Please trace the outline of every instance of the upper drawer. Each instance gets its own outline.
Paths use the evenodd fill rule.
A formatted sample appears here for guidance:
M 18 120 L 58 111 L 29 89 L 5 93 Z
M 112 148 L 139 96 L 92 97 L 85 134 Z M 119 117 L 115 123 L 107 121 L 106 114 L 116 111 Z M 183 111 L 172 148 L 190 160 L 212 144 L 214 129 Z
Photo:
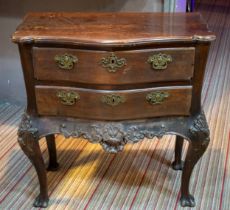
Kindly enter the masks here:
M 33 50 L 34 68 L 35 78 L 42 80 L 66 81 L 84 83 L 113 85 L 139 83 L 146 83 L 168 81 L 181 81 L 190 80 L 193 75 L 195 50 L 195 47 L 182 48 L 152 49 L 128 51 L 118 51 L 114 52 L 98 51 L 72 49 L 56 48 L 35 48 Z

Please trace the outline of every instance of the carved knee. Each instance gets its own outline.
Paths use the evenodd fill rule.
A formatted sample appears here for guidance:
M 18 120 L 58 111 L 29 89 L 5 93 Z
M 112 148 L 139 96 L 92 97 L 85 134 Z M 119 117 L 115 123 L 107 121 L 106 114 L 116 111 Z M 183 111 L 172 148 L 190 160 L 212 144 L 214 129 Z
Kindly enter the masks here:
M 193 145 L 197 147 L 203 148 L 204 150 L 208 146 L 210 139 L 210 133 L 206 119 L 203 110 L 199 115 L 198 114 L 194 120 L 193 120 L 192 124 L 189 129 L 189 136 Z
M 206 119 L 206 118 L 203 111 L 198 115 L 196 116 L 192 123 L 192 124 L 189 129 L 190 134 L 192 138 L 196 138 L 203 139 L 209 138 L 210 134 L 210 133 Z
M 18 133 L 18 142 L 21 147 L 26 154 L 29 155 L 33 155 L 33 149 L 35 141 L 39 140 L 38 139 L 38 129 L 33 127 L 32 124 L 30 117 L 28 114 L 24 113 L 22 117 L 22 120 L 19 126 Z

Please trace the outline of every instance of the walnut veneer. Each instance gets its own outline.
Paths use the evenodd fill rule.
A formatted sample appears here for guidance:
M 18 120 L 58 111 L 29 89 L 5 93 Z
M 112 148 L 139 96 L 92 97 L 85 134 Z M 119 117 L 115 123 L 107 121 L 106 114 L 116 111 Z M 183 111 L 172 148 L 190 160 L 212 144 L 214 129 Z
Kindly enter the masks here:
M 31 13 L 26 16 L 23 22 L 17 29 L 12 38 L 19 46 L 27 93 L 28 104 L 18 131 L 18 141 L 22 149 L 34 165 L 38 175 L 40 186 L 40 193 L 34 203 L 34 207 L 48 207 L 48 196 L 46 170 L 38 142 L 40 138 L 46 136 L 50 159 L 48 170 L 54 170 L 58 169 L 54 134 L 60 133 L 66 136 L 83 137 L 92 142 L 100 143 L 105 150 L 114 153 L 122 150 L 125 144 L 129 142 L 134 143 L 146 138 L 161 137 L 166 134 L 176 135 L 175 158 L 173 165 L 174 170 L 183 170 L 181 186 L 181 206 L 195 206 L 194 198 L 189 192 L 189 181 L 193 168 L 208 146 L 209 140 L 209 129 L 201 105 L 201 90 L 210 43 L 216 38 L 207 28 L 199 13 L 182 14 L 142 13 Z M 189 141 L 189 146 L 184 164 L 181 159 L 181 152 L 184 138 Z

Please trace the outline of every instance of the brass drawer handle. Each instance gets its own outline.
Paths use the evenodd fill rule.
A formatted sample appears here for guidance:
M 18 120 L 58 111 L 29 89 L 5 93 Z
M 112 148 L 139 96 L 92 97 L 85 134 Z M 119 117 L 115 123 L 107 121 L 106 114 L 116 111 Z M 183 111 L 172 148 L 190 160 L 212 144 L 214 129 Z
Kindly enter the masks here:
M 114 54 L 116 53 L 111 53 L 111 55 L 102 58 L 100 63 L 101 63 L 102 66 L 109 72 L 113 72 L 113 73 L 117 71 L 120 67 L 121 68 L 126 65 L 126 59 L 124 58 L 119 58 Z
M 56 95 L 57 95 L 57 96 L 60 100 L 61 103 L 65 105 L 73 105 L 77 102 L 76 101 L 80 99 L 79 93 L 78 95 L 76 92 L 72 91 L 58 91 Z
M 150 63 L 153 69 L 158 70 L 163 70 L 167 68 L 169 62 L 172 62 L 172 58 L 171 55 L 163 54 L 164 53 L 161 53 L 153 55 L 148 58 L 148 63 Z
M 146 95 L 146 99 L 149 103 L 153 105 L 157 104 L 161 104 L 165 99 L 169 97 L 169 93 L 164 91 L 156 91 L 149 93 Z
M 102 102 L 108 105 L 112 106 L 116 106 L 120 104 L 125 102 L 125 97 L 120 95 L 113 94 L 109 94 L 107 95 L 103 95 L 101 99 Z
M 74 64 L 78 62 L 78 58 L 76 56 L 69 54 L 66 53 L 62 55 L 56 55 L 54 58 L 55 62 L 57 63 L 59 68 L 66 70 L 72 70 L 74 68 Z

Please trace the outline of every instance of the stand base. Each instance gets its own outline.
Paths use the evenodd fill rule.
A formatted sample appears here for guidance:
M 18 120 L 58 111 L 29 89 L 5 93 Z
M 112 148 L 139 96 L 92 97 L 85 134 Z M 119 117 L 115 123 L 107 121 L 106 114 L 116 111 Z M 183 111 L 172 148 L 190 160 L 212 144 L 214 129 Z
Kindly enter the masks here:
M 30 116 L 25 113 L 19 128 L 18 137 L 19 135 L 18 141 L 23 151 L 31 161 L 36 169 L 39 180 L 41 192 L 34 202 L 34 206 L 44 208 L 48 206 L 48 196 L 46 170 L 38 142 L 41 137 L 49 136 L 48 139 L 48 147 L 50 159 L 49 167 L 46 169 L 49 171 L 55 171 L 58 169 L 59 165 L 56 158 L 56 150 L 54 134 L 62 134 L 66 137 L 82 137 L 89 140 L 90 142 L 99 143 L 106 152 L 116 153 L 122 150 L 127 142 L 134 143 L 138 142 L 146 137 L 147 138 L 151 139 L 155 137 L 161 138 L 164 134 L 171 134 L 179 136 L 177 139 L 184 139 L 189 140 L 189 145 L 185 163 L 181 161 L 181 153 L 182 147 L 180 143 L 176 150 L 177 155 L 175 160 L 172 164 L 173 170 L 183 170 L 181 190 L 183 193 L 180 200 L 183 207 L 187 206 L 191 207 L 195 206 L 194 197 L 189 194 L 189 182 L 192 171 L 195 165 L 205 151 L 209 143 L 209 130 L 203 111 L 197 115 L 186 117 L 168 117 L 156 118 L 145 120 L 121 121 L 105 121 L 83 120 L 71 118 L 49 117 L 44 117 Z

